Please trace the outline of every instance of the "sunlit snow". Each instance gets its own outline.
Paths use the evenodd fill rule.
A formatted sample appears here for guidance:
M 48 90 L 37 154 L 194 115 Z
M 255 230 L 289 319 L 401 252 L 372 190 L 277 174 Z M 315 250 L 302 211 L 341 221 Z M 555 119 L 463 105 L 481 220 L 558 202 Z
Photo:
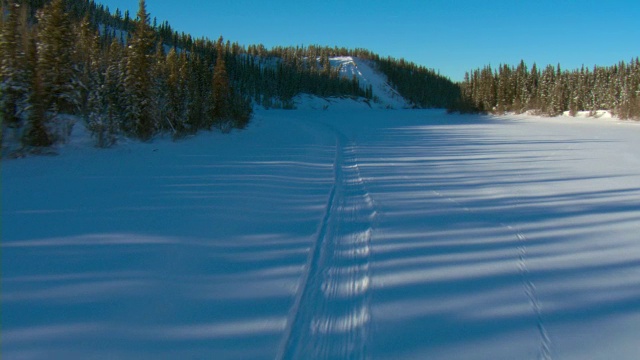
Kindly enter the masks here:
M 59 149 L 59 155 L 2 161 L 2 354 L 5 359 L 146 358 L 272 359 L 276 358 L 469 359 L 637 359 L 640 320 L 640 127 L 637 123 L 600 118 L 509 116 L 497 117 L 448 115 L 439 110 L 379 110 L 348 99 L 334 100 L 339 105 L 313 111 L 312 105 L 296 111 L 258 110 L 248 129 L 227 134 L 205 133 L 175 142 L 161 137 L 149 143 L 126 142 L 106 151 L 92 148 L 78 125 L 70 144 Z

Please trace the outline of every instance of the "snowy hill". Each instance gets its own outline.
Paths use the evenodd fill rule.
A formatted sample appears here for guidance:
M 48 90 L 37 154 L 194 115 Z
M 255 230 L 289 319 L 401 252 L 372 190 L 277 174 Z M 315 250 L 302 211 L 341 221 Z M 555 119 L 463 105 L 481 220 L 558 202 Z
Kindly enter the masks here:
M 351 79 L 354 75 L 358 81 L 361 88 L 365 89 L 371 85 L 375 101 L 371 101 L 361 98 L 334 98 L 336 97 L 325 98 L 304 94 L 298 95 L 295 100 L 296 108 L 301 109 L 319 109 L 323 110 L 332 109 L 357 109 L 361 108 L 394 109 L 410 108 L 411 104 L 398 93 L 389 82 L 386 76 L 375 69 L 375 64 L 371 61 L 349 56 L 340 56 L 338 57 L 330 57 L 329 60 L 332 68 L 339 70 L 340 75 L 347 79 Z
M 373 87 L 373 95 L 378 98 L 381 105 L 385 107 L 389 107 L 398 109 L 410 107 L 410 105 L 389 83 L 385 75 L 374 69 L 373 61 L 363 60 L 356 57 L 345 56 L 343 57 L 336 57 L 330 58 L 331 66 L 339 69 L 341 74 L 347 78 L 350 78 L 355 75 L 363 89 L 370 85 Z

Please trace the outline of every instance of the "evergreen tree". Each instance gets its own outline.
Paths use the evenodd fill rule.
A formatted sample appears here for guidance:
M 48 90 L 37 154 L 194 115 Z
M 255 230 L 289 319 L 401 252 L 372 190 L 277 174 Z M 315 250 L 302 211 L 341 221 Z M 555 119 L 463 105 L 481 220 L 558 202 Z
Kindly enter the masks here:
M 214 69 L 212 83 L 212 102 L 213 106 L 211 116 L 213 124 L 215 124 L 222 129 L 228 130 L 231 123 L 231 89 L 225 63 L 222 45 L 222 38 L 219 39 L 217 46 L 217 52 L 216 63 Z
M 126 108 L 126 101 L 124 87 L 125 72 L 126 68 L 126 63 L 124 54 L 126 53 L 117 39 L 114 37 L 106 53 L 105 66 L 106 66 L 104 78 L 104 93 L 106 104 L 106 109 L 108 120 L 117 131 L 123 131 L 125 119 L 124 115 Z
M 155 33 L 150 26 L 145 1 L 140 0 L 135 27 L 127 49 L 127 61 L 125 83 L 125 90 L 127 97 L 126 117 L 128 122 L 127 126 L 133 130 L 133 134 L 143 140 L 149 140 L 156 131 L 156 120 L 154 116 L 154 95 L 153 79 L 155 75 L 153 69 L 154 63 Z
M 77 82 L 77 69 L 73 62 L 75 46 L 74 37 L 70 20 L 65 10 L 64 0 L 53 0 L 38 13 L 39 24 L 37 53 L 38 57 L 38 74 L 42 88 L 42 100 L 46 110 L 53 118 L 59 113 L 73 113 L 79 105 L 79 88 Z
M 78 80 L 80 92 L 80 101 L 81 113 L 86 116 L 90 110 L 87 108 L 89 93 L 94 87 L 98 86 L 97 82 L 97 74 L 100 70 L 97 64 L 99 60 L 99 42 L 98 33 L 92 27 L 88 13 L 78 26 L 76 31 L 77 35 L 75 56 L 74 63 L 78 64 L 79 69 L 78 74 Z
M 42 79 L 43 77 L 39 74 L 42 70 L 37 66 L 36 47 L 38 46 L 35 38 L 30 41 L 30 54 L 34 54 L 29 59 L 30 66 L 35 70 L 32 73 L 32 90 L 29 97 L 30 109 L 28 115 L 28 126 L 24 135 L 23 140 L 24 145 L 38 147 L 46 147 L 53 144 L 53 140 L 47 128 L 48 119 L 46 114 L 47 112 L 47 106 L 45 98 L 45 92 Z
M 529 82 L 529 75 L 527 67 L 522 59 L 515 72 L 516 79 L 514 84 L 512 82 L 512 86 L 516 87 L 516 93 L 513 101 L 512 108 L 516 113 L 521 113 L 525 111 L 526 107 L 530 100 L 531 96 Z
M 512 102 L 510 95 L 511 89 L 510 87 L 511 71 L 508 65 L 505 64 L 499 67 L 499 71 L 497 87 L 496 103 L 496 112 L 503 113 L 509 110 Z
M 1 95 L 0 114 L 3 120 L 2 127 L 6 126 L 17 129 L 22 126 L 22 118 L 30 91 L 29 76 L 27 67 L 25 43 L 28 37 L 26 33 L 27 11 L 26 7 L 20 4 L 19 0 L 12 0 L 7 3 L 7 7 L 2 7 L 3 13 L 7 12 L 7 18 L 3 22 L 0 37 L 0 91 Z
M 96 140 L 96 147 L 111 147 L 116 141 L 116 137 L 118 130 L 118 125 L 117 118 L 113 116 L 113 109 L 110 109 L 110 88 L 107 80 L 109 75 L 107 64 L 109 64 L 109 51 L 100 52 L 97 33 L 92 30 L 87 16 L 81 24 L 81 31 L 79 31 L 78 47 L 82 50 L 82 56 L 79 56 L 81 67 L 83 89 L 86 89 L 83 94 L 86 98 L 82 114 L 87 117 L 87 126 Z
M 561 68 L 559 63 L 557 67 L 555 78 L 554 77 L 551 93 L 551 102 L 548 113 L 551 116 L 555 116 L 560 115 L 564 111 L 567 106 L 566 95 L 566 76 L 562 73 Z
M 181 72 L 182 65 L 180 61 L 180 57 L 177 53 L 175 48 L 171 48 L 166 57 L 165 70 L 167 77 L 167 109 L 166 118 L 173 128 L 175 133 L 184 133 L 184 127 L 183 118 L 185 114 L 184 108 L 185 102 L 185 97 L 183 85 L 183 80 Z
M 640 64 L 637 59 L 628 64 L 622 62 L 610 67 L 595 66 L 592 72 L 583 66 L 580 70 L 563 71 L 558 63 L 556 67 L 549 65 L 541 73 L 534 62 L 529 72 L 522 61 L 515 71 L 510 67 L 502 66 L 497 75 L 491 76 L 487 67 L 467 73 L 461 87 L 463 95 L 454 108 L 449 110 L 468 111 L 470 105 L 476 111 L 490 111 L 500 112 L 509 109 L 509 99 L 512 99 L 512 111 L 521 112 L 529 109 L 545 115 L 554 116 L 568 110 L 573 116 L 579 111 L 590 111 L 593 115 L 596 110 L 607 109 L 622 118 L 640 118 L 640 107 L 638 101 L 640 94 Z M 497 107 L 493 108 L 486 107 L 493 103 L 490 96 L 492 87 L 497 87 Z
M 211 77 L 207 65 L 201 57 L 197 55 L 190 55 L 188 63 L 189 65 L 187 89 L 187 115 L 186 122 L 188 131 L 194 133 L 200 129 L 205 128 L 211 129 L 212 124 L 210 111 L 211 105 L 211 94 L 210 90 Z

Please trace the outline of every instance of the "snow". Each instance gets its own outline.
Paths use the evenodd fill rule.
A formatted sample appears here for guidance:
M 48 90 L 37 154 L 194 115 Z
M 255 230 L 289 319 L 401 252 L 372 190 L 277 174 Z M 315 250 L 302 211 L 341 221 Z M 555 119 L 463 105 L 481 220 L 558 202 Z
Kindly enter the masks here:
M 376 104 L 372 101 L 367 100 L 363 98 L 349 97 L 323 97 L 307 94 L 301 94 L 294 97 L 295 110 L 340 110 L 342 111 L 347 110 L 363 110 L 375 108 L 380 108 L 382 104 Z
M 371 86 L 373 94 L 374 100 L 368 100 L 363 98 L 347 97 L 342 98 L 334 97 L 322 97 L 306 94 L 300 94 L 294 98 L 295 108 L 299 110 L 340 110 L 371 109 L 407 109 L 413 106 L 399 94 L 388 81 L 387 77 L 376 69 L 372 61 L 350 56 L 337 56 L 328 58 L 332 68 L 339 70 L 340 75 L 349 80 L 355 76 L 358 80 L 360 87 L 364 90 Z
M 373 94 L 379 101 L 378 107 L 383 108 L 391 108 L 395 109 L 410 108 L 411 106 L 390 84 L 385 76 L 375 69 L 375 64 L 371 61 L 350 56 L 341 56 L 337 57 L 330 57 L 329 60 L 332 67 L 340 69 L 340 74 L 350 80 L 354 75 L 358 80 L 361 88 L 365 90 L 368 86 L 372 86 Z
M 3 259 L 3 355 L 9 358 L 79 358 L 197 357 L 210 353 L 222 358 L 241 358 L 273 354 L 286 324 L 288 311 L 300 277 L 332 177 L 333 139 L 297 126 L 296 138 L 289 138 L 292 119 L 280 119 L 271 125 L 257 118 L 251 131 L 225 135 L 207 133 L 178 143 L 160 139 L 148 144 L 129 143 L 108 150 L 64 148 L 58 157 L 35 157 L 3 163 L 2 253 Z
M 176 142 L 161 138 L 149 143 L 123 142 L 109 150 L 94 149 L 78 126 L 58 155 L 2 161 L 2 356 L 8 359 L 127 358 L 184 358 L 265 359 L 283 358 L 585 359 L 636 359 L 640 309 L 640 244 L 637 239 L 640 221 L 640 128 L 636 122 L 572 117 L 547 118 L 509 115 L 498 117 L 448 115 L 439 110 L 387 111 L 370 109 L 350 99 L 337 100 L 329 110 L 258 110 L 248 129 L 225 135 L 207 132 Z
M 614 118 L 613 113 L 612 115 L 611 111 L 605 110 L 597 110 L 593 112 L 587 111 L 579 111 L 574 115 L 572 116 L 576 117 L 581 118 L 585 118 L 590 117 L 598 119 L 610 119 Z M 563 116 L 571 116 L 570 111 L 565 111 L 564 113 L 563 111 Z

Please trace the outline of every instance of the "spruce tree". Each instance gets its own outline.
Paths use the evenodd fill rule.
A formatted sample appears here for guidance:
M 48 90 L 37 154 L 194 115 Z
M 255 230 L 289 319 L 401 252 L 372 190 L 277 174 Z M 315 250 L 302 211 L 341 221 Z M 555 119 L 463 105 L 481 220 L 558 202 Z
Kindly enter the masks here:
M 124 87 L 124 68 L 122 61 L 125 52 L 122 46 L 116 38 L 113 38 L 111 43 L 105 52 L 105 56 L 104 93 L 105 98 L 107 115 L 114 128 L 117 131 L 122 131 L 124 128 L 124 116 L 126 105 Z
M 212 113 L 212 122 L 224 130 L 228 130 L 230 124 L 231 106 L 231 91 L 229 79 L 226 68 L 224 57 L 224 53 L 222 45 L 222 38 L 219 39 L 217 46 L 217 54 L 216 63 L 214 69 L 212 84 L 212 102 L 213 106 Z
M 201 86 L 204 75 L 204 66 L 200 57 L 196 54 L 192 54 L 188 56 L 186 61 L 188 68 L 186 80 L 186 117 L 184 120 L 186 128 L 188 132 L 195 132 L 202 127 L 203 120 L 207 114 L 203 111 L 205 102 L 208 102 L 208 98 L 204 96 Z
M 78 80 L 80 87 L 80 99 L 81 113 L 86 116 L 88 111 L 87 105 L 88 103 L 89 92 L 98 84 L 95 83 L 97 76 L 96 72 L 99 71 L 97 64 L 99 60 L 98 55 L 98 34 L 92 27 L 89 16 L 86 15 L 77 27 L 76 33 L 77 33 L 75 58 L 74 62 L 78 64 L 79 68 Z
M 84 114 L 87 118 L 87 127 L 91 132 L 96 141 L 96 147 L 111 147 L 116 141 L 116 137 L 118 130 L 117 118 L 113 116 L 112 109 L 110 109 L 109 93 L 110 89 L 107 82 L 109 74 L 108 66 L 109 64 L 109 50 L 100 52 L 97 33 L 91 29 L 87 16 L 81 25 L 81 30 L 79 34 L 78 46 L 83 52 L 82 56 L 79 56 L 82 72 L 82 81 L 86 90 L 86 103 L 84 104 Z
M 171 125 L 178 136 L 183 135 L 186 131 L 186 118 L 187 92 L 186 83 L 188 76 L 186 60 L 186 56 L 183 54 L 178 55 L 175 48 L 171 48 L 166 57 L 167 79 L 167 120 Z
M 23 137 L 23 144 L 27 146 L 42 147 L 46 147 L 53 144 L 53 140 L 47 128 L 48 119 L 46 114 L 47 112 L 47 105 L 45 102 L 45 94 L 44 87 L 42 83 L 42 77 L 40 74 L 40 69 L 37 65 L 36 49 L 37 45 L 35 37 L 29 43 L 30 46 L 29 53 L 33 55 L 29 57 L 28 61 L 33 70 L 31 80 L 31 90 L 29 98 L 30 110 L 28 114 L 28 126 Z
M 38 69 L 44 105 L 47 112 L 54 116 L 59 113 L 73 113 L 79 105 L 79 88 L 77 84 L 77 76 L 73 62 L 75 45 L 71 22 L 65 10 L 64 0 L 53 0 L 38 13 L 39 24 L 38 39 Z
M 6 126 L 17 129 L 22 126 L 22 119 L 30 89 L 29 78 L 27 68 L 25 42 L 29 35 L 23 32 L 26 30 L 26 7 L 20 4 L 19 0 L 11 0 L 2 9 L 8 13 L 6 18 L 3 22 L 0 34 L 0 91 L 1 95 L 0 114 L 3 120 L 2 127 Z
M 156 119 L 154 119 L 153 64 L 155 44 L 155 33 L 150 26 L 145 1 L 140 0 L 135 27 L 127 49 L 127 56 L 125 86 L 127 101 L 126 117 L 128 122 L 127 127 L 131 129 L 134 135 L 143 140 L 149 140 L 154 134 L 156 127 Z

